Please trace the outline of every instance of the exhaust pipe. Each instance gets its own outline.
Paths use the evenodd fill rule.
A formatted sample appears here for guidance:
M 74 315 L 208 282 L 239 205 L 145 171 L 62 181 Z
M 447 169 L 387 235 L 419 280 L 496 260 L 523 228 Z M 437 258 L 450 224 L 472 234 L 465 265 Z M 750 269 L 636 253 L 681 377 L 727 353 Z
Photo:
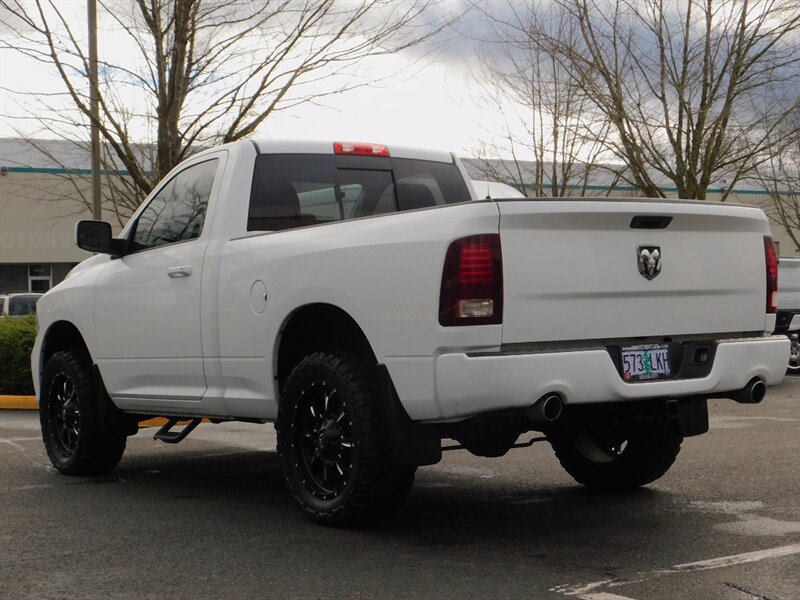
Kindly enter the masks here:
M 539 399 L 537 402 L 525 409 L 526 416 L 531 420 L 537 422 L 553 422 L 559 418 L 563 409 L 563 402 L 560 396 L 553 394 L 548 394 Z
M 756 404 L 762 401 L 766 393 L 766 384 L 759 378 L 755 376 L 743 389 L 725 394 L 730 398 L 739 403 L 750 404 Z

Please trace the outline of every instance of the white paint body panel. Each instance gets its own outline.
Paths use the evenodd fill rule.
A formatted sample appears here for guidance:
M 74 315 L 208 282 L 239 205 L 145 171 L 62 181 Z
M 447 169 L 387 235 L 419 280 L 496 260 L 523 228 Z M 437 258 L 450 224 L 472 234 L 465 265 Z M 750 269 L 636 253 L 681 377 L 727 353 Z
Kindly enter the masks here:
M 84 262 L 39 302 L 40 329 L 32 357 L 34 372 L 39 374 L 43 338 L 52 325 L 64 320 L 79 329 L 115 403 L 124 410 L 169 415 L 270 419 L 277 417 L 276 358 L 282 328 L 295 311 L 309 304 L 328 303 L 346 312 L 360 326 L 379 362 L 386 365 L 402 404 L 413 420 L 435 422 L 531 403 L 544 393 L 561 390 L 568 402 L 594 402 L 725 391 L 741 388 L 753 375 L 778 382 L 789 351 L 771 337 L 721 344 L 712 373 L 701 379 L 625 385 L 601 345 L 603 338 L 709 333 L 770 332 L 775 316 L 765 316 L 763 236 L 769 231 L 765 217 L 755 209 L 677 203 L 584 201 L 473 202 L 350 220 L 270 233 L 245 231 L 256 153 L 331 153 L 332 142 L 238 142 L 196 155 L 191 162 L 222 157 L 210 198 L 205 227 L 199 239 L 115 259 L 98 255 Z M 443 327 L 438 324 L 438 305 L 444 256 L 451 241 L 465 236 L 488 233 L 501 233 L 505 297 L 503 326 Z M 639 243 L 667 248 L 662 276 L 648 282 L 637 273 L 634 247 Z M 524 345 L 576 339 L 578 347 L 569 352 L 503 355 L 504 344 Z M 674 230 L 637 232 L 627 228 L 632 214 L 674 214 Z M 390 148 L 391 156 L 453 162 L 446 152 Z M 193 268 L 189 278 L 170 279 L 165 270 L 185 263 Z M 475 352 L 496 352 L 497 356 L 474 358 Z
M 499 347 L 501 332 L 500 326 L 477 328 L 442 328 L 438 324 L 439 287 L 446 249 L 452 240 L 468 235 L 496 230 L 498 216 L 496 204 L 477 203 L 406 212 L 230 240 L 223 251 L 220 273 L 220 350 L 226 402 L 235 412 L 249 415 L 262 410 L 265 398 L 270 409 L 269 418 L 277 414 L 277 395 L 270 366 L 274 367 L 276 344 L 280 328 L 294 311 L 308 304 L 326 303 L 344 310 L 360 325 L 380 362 L 386 364 L 409 412 L 435 418 L 432 379 L 421 397 L 414 378 L 405 378 L 395 367 L 395 362 L 422 357 L 430 364 L 439 347 Z M 254 281 L 264 281 L 269 299 L 265 312 L 259 315 L 251 309 L 249 292 Z

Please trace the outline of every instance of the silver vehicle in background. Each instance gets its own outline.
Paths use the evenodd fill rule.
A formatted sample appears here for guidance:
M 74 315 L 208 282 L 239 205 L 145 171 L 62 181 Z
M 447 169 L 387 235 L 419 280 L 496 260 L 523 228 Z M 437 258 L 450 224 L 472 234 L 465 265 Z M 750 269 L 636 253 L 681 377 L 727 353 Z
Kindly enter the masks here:
M 471 183 L 479 199 L 497 199 L 520 198 L 525 198 L 524 194 L 514 187 L 505 183 L 483 180 L 471 180 Z
M 785 333 L 792 341 L 788 369 L 789 373 L 800 374 L 800 258 L 792 257 L 779 257 L 778 296 L 778 307 L 775 333 Z

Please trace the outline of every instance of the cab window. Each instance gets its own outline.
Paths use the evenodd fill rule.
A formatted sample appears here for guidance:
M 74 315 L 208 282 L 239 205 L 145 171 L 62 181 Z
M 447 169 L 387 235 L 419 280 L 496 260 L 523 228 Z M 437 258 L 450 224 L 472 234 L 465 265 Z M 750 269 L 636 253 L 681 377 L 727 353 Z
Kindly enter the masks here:
M 132 242 L 132 250 L 136 251 L 194 239 L 202 233 L 208 203 L 218 164 L 218 159 L 213 159 L 189 167 L 176 175 L 154 196 L 138 218 Z

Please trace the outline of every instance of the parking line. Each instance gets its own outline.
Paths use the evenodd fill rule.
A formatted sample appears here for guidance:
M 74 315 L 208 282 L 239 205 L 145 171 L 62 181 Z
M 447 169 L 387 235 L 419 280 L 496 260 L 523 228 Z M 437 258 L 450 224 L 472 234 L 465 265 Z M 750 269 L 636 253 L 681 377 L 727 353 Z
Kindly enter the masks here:
M 752 552 L 677 565 L 669 569 L 662 571 L 658 573 L 671 573 L 712 569 L 759 561 L 765 559 L 800 554 L 800 543 L 765 550 Z
M 683 573 L 722 568 L 774 558 L 800 554 L 800 543 L 796 543 L 769 549 L 727 556 L 676 565 L 670 568 L 643 573 L 639 573 L 636 580 L 612 579 L 602 580 L 585 584 L 571 585 L 559 585 L 549 590 L 568 596 L 576 596 L 581 600 L 634 600 L 627 597 L 600 591 L 604 588 L 620 587 L 664 575 Z
M 579 596 L 580 600 L 636 600 L 630 597 L 622 596 L 605 592 L 600 592 L 598 593 L 592 593 L 584 595 Z

